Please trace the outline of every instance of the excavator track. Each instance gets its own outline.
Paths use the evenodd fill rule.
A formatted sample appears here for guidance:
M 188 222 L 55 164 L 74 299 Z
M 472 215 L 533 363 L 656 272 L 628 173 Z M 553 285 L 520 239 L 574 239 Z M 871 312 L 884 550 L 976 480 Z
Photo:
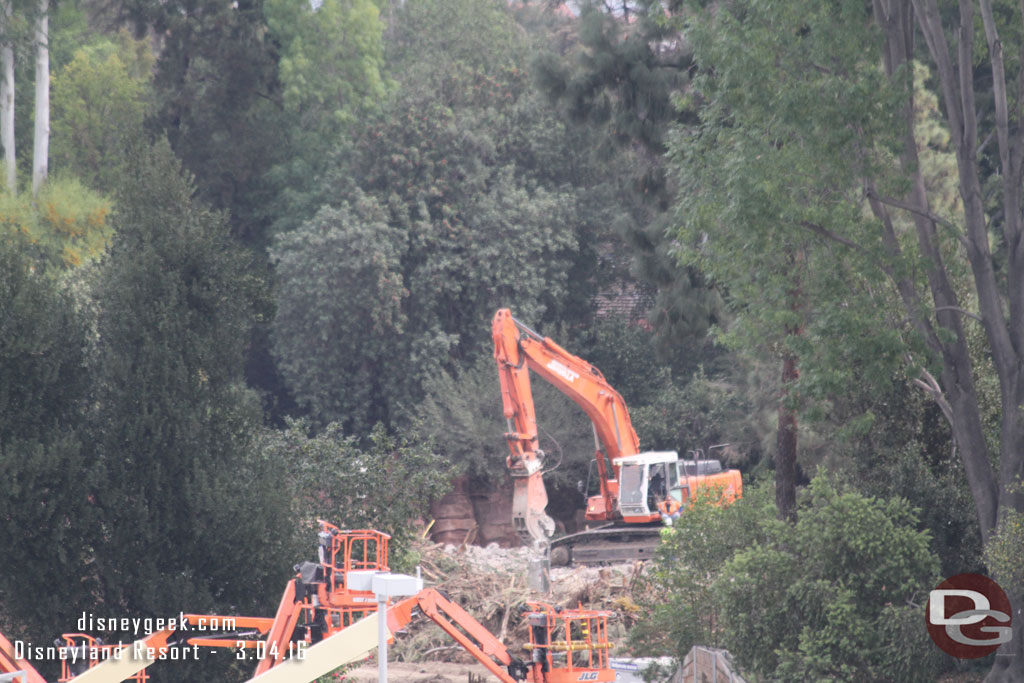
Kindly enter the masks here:
M 550 563 L 554 566 L 584 565 L 591 566 L 607 565 L 647 560 L 653 557 L 660 543 L 660 532 L 663 526 L 659 523 L 649 525 L 627 524 L 610 524 L 561 537 L 551 541 L 549 548 Z

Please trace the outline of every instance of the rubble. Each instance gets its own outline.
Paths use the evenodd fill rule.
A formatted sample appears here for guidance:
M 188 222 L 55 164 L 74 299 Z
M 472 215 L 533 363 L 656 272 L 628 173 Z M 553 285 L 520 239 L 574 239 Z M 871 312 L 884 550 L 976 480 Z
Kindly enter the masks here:
M 624 643 L 626 630 L 636 619 L 638 609 L 633 594 L 642 586 L 643 564 L 633 563 L 603 567 L 550 568 L 551 592 L 547 596 L 530 590 L 527 581 L 527 567 L 530 559 L 543 557 L 538 551 L 527 547 L 506 548 L 493 543 L 485 547 L 465 544 L 440 544 L 423 541 L 416 549 L 425 583 L 441 591 L 468 611 L 503 642 L 516 648 L 528 639 L 526 627 L 518 618 L 520 610 L 529 600 L 539 600 L 560 607 L 576 607 L 611 610 L 617 615 L 609 621 L 609 635 L 615 643 Z M 430 623 L 410 625 L 407 634 L 398 640 L 394 650 L 396 657 L 411 662 L 440 659 L 459 662 L 469 661 L 459 647 L 454 647 L 444 634 Z

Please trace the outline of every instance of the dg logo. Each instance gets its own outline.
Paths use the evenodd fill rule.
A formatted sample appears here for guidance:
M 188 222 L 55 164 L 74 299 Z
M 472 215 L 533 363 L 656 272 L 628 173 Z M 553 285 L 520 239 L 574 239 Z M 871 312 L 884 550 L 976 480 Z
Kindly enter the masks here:
M 961 659 L 970 659 L 983 657 L 997 650 L 1001 644 L 1010 641 L 1012 632 L 1010 603 L 1005 593 L 997 583 L 987 577 L 977 574 L 960 574 L 945 580 L 930 592 L 926 612 L 926 621 L 929 634 L 938 647 L 948 654 Z

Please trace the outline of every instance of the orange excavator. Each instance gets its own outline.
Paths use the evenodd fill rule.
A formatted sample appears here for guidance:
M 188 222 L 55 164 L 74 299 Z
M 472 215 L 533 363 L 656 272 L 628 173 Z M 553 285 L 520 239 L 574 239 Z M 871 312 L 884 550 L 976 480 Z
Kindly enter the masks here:
M 508 433 L 504 434 L 510 449 L 506 464 L 513 482 L 513 524 L 524 542 L 548 546 L 552 565 L 603 564 L 649 558 L 660 541 L 660 527 L 671 522 L 701 489 L 721 491 L 719 501 L 726 503 L 742 496 L 742 482 L 739 470 L 723 470 L 720 461 L 708 459 L 680 461 L 676 451 L 642 452 L 624 400 L 596 368 L 514 318 L 509 309 L 499 309 L 492 322 L 492 336 Z M 536 413 L 530 385 L 530 370 L 543 378 L 579 405 L 592 422 L 595 444 L 595 460 L 599 492 L 586 500 L 585 519 L 595 524 L 586 531 L 550 540 L 556 526 L 545 510 L 548 500 L 543 478 L 544 454 L 539 445 Z

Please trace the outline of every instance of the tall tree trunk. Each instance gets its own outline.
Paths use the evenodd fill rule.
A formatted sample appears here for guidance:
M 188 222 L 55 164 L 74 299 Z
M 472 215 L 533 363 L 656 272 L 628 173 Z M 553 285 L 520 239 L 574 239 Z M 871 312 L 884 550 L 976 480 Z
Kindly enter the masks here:
M 13 0 L 1 0 L 0 5 L 0 17 L 3 21 L 3 41 L 0 47 L 0 145 L 3 149 L 3 163 L 6 186 L 12 194 L 16 192 L 16 167 L 14 130 L 15 112 L 14 67 L 14 53 L 9 34 L 11 23 Z
M 798 357 L 788 350 L 784 350 L 781 380 L 775 462 L 776 499 L 777 511 L 780 519 L 795 522 L 797 517 L 796 499 L 798 428 L 797 415 L 791 396 L 792 384 L 799 378 Z M 800 322 L 802 292 L 800 275 L 797 271 L 804 259 L 802 251 L 798 249 L 790 251 L 788 255 L 794 278 L 793 286 L 788 292 L 789 308 L 795 317 L 793 322 L 785 327 L 788 338 L 802 335 L 802 326 Z
M 48 42 L 48 0 L 39 0 L 39 15 L 37 19 L 36 38 L 35 91 L 35 117 L 33 159 L 33 194 L 37 193 L 46 179 L 48 170 L 49 114 L 49 65 Z
M 991 0 L 958 0 L 959 13 L 940 11 L 937 0 L 872 1 L 876 17 L 885 34 L 885 68 L 890 77 L 910 78 L 911 69 L 900 69 L 915 57 L 914 35 L 923 36 L 934 70 L 956 158 L 963 209 L 963 233 L 959 235 L 969 262 L 980 315 L 990 358 L 1000 383 L 1001 425 L 998 468 L 993 466 L 974 383 L 974 370 L 961 315 L 964 310 L 944 263 L 936 217 L 931 213 L 914 142 L 914 102 L 910 94 L 904 112 L 905 146 L 900 159 L 912 183 L 905 200 L 888 204 L 910 210 L 921 254 L 925 257 L 934 324 L 913 288 L 897 282 L 910 319 L 942 361 L 942 386 L 930 390 L 951 423 L 975 506 L 983 542 L 988 542 L 999 521 L 1012 510 L 1024 511 L 1024 497 L 1012 490 L 1024 474 L 1024 291 L 1024 226 L 1021 219 L 1021 189 L 1024 172 L 1024 138 L 1018 89 L 1010 102 L 1000 37 Z M 1014 622 L 1012 640 L 1001 647 L 985 683 L 1024 683 L 1024 633 L 1021 595 L 1010 596 Z M 995 137 L 1002 193 L 1000 219 L 992 219 L 983 204 L 980 127 L 992 125 L 977 114 L 991 106 L 993 127 L 987 138 Z M 977 24 L 975 13 L 979 7 L 988 51 L 992 103 L 981 104 L 974 90 L 978 51 L 974 46 Z M 994 269 L 990 240 L 991 231 L 1001 228 L 1006 246 L 1005 287 Z M 871 202 L 888 235 L 887 248 L 896 256 L 900 252 L 886 211 L 880 208 L 877 196 Z M 1014 64 L 1016 81 L 1022 67 Z M 947 36 L 957 37 L 951 46 Z
M 797 422 L 796 410 L 788 404 L 789 394 L 789 385 L 799 377 L 796 357 L 792 354 L 786 353 L 783 358 L 782 375 L 782 395 L 779 403 L 777 441 L 775 460 L 776 503 L 779 519 L 796 522 L 796 488 Z

